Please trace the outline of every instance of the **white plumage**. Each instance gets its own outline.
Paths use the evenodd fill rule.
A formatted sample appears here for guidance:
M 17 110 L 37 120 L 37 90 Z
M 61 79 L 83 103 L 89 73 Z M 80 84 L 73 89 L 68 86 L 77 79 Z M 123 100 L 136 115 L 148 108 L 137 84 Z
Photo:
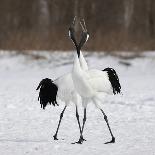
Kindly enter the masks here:
M 80 52 L 80 54 L 79 59 L 77 55 L 75 55 L 75 58 L 73 67 L 72 76 L 76 90 L 80 95 L 82 97 L 86 97 L 86 98 L 95 96 L 97 93 L 101 92 L 107 94 L 113 94 L 113 90 L 110 80 L 109 82 L 109 77 L 107 71 L 102 71 L 95 69 L 91 69 L 89 70 L 86 62 L 83 56 L 82 52 Z M 85 65 L 80 65 L 83 64 Z M 81 58 L 82 56 L 82 60 Z M 83 67 L 84 66 L 86 67 Z
M 59 129 L 61 121 L 63 117 L 64 111 L 65 113 L 66 108 L 71 102 L 75 104 L 76 108 L 76 115 L 80 131 L 80 135 L 81 133 L 81 128 L 80 124 L 78 111 L 77 106 L 78 100 L 81 98 L 75 90 L 73 82 L 71 72 L 60 77 L 53 81 L 51 79 L 47 79 L 47 78 L 42 80 L 39 85 L 37 89 L 37 90 L 40 89 L 39 97 L 41 106 L 44 110 L 48 103 L 51 104 L 51 103 L 55 106 L 56 103 L 57 104 L 57 100 L 59 99 L 66 104 L 60 115 L 60 118 L 56 132 L 54 136 L 54 140 L 58 140 L 57 136 Z
M 108 94 L 113 94 L 120 93 L 121 86 L 120 85 L 118 77 L 114 69 L 110 68 L 107 68 L 102 71 L 94 69 L 93 70 L 89 70 L 86 62 L 83 56 L 81 51 L 80 51 L 82 46 L 88 39 L 87 34 L 88 36 L 88 33 L 86 29 L 85 22 L 83 26 L 81 22 L 80 23 L 83 29 L 83 32 L 81 42 L 80 42 L 78 47 L 76 46 L 77 51 L 77 55 L 75 55 L 72 73 L 72 77 L 75 88 L 77 92 L 78 92 L 82 99 L 82 101 L 84 108 L 84 116 L 83 120 L 82 133 L 83 133 L 84 126 L 86 121 L 86 110 L 87 104 L 91 101 L 95 104 L 97 108 L 99 108 L 104 116 L 104 118 L 106 122 L 112 138 L 112 140 L 106 143 L 114 143 L 115 141 L 115 137 L 114 137 L 109 124 L 107 117 L 105 113 L 99 105 L 99 103 L 102 103 L 101 99 L 98 97 L 98 93 L 102 92 Z M 81 143 L 84 141 L 80 138 L 79 141 Z M 75 42 L 75 39 L 72 41 Z M 74 43 L 75 45 L 77 44 L 75 43 Z M 83 137 L 82 134 L 81 137 Z
M 78 98 L 80 98 L 80 97 L 76 91 L 74 87 L 74 86 L 71 73 L 67 73 L 69 74 L 66 74 L 59 78 L 55 80 L 54 80 L 53 84 L 54 82 L 58 87 L 57 98 L 61 100 L 61 101 L 66 103 L 64 104 L 67 106 L 69 105 L 67 104 L 74 103 L 76 106 L 78 102 Z
M 79 59 L 80 65 L 82 70 L 85 71 L 86 75 L 87 73 L 88 78 L 87 80 L 93 89 L 98 92 L 103 92 L 109 94 L 113 94 L 112 89 L 112 88 L 111 84 L 109 80 L 108 73 L 106 71 L 102 71 L 97 69 L 88 69 L 88 66 L 86 61 L 81 51 L 80 50 L 80 55 Z
M 77 52 L 75 56 L 72 72 L 64 75 L 58 78 L 53 81 L 52 80 L 47 78 L 42 80 L 39 85 L 37 89 L 37 90 L 40 89 L 39 96 L 41 107 L 44 109 L 48 103 L 51 104 L 51 102 L 54 106 L 58 103 L 57 102 L 58 97 L 61 101 L 65 102 L 65 106 L 61 114 L 60 113 L 60 118 L 56 132 L 54 136 L 54 140 L 57 140 L 57 136 L 61 121 L 64 113 L 68 104 L 72 102 L 75 104 L 76 108 L 76 115 L 79 127 L 80 133 L 80 137 L 78 142 L 75 142 L 81 144 L 82 144 L 85 139 L 83 137 L 83 131 L 86 120 L 86 109 L 87 105 L 91 100 L 95 104 L 97 108 L 100 108 L 104 116 L 104 118 L 107 124 L 112 137 L 112 140 L 109 142 L 115 142 L 115 139 L 112 133 L 108 122 L 107 117 L 104 112 L 99 106 L 97 102 L 101 101 L 98 95 L 101 92 L 107 94 L 113 94 L 120 93 L 121 86 L 120 88 L 120 86 L 118 77 L 116 73 L 113 69 L 107 68 L 106 69 L 102 71 L 95 69 L 93 69 L 89 70 L 88 67 L 87 63 L 81 51 L 81 47 L 85 44 L 89 37 L 89 35 L 86 29 L 85 23 L 84 22 L 84 27 L 80 21 L 83 30 L 81 40 L 78 46 L 74 35 L 75 31 L 74 32 L 75 17 L 74 20 L 69 29 L 69 36 L 73 42 L 76 48 Z M 82 103 L 84 108 L 84 113 L 83 124 L 81 128 L 78 112 L 77 105 L 77 104 L 80 98 L 82 99 Z
M 112 88 L 111 84 L 109 80 L 108 73 L 106 72 L 101 71 L 94 69 L 90 69 L 92 70 L 88 70 L 88 73 L 90 77 L 91 75 L 91 79 L 88 79 L 88 81 L 93 89 L 95 90 L 93 91 L 99 92 L 103 92 L 109 94 L 113 94 L 112 89 Z

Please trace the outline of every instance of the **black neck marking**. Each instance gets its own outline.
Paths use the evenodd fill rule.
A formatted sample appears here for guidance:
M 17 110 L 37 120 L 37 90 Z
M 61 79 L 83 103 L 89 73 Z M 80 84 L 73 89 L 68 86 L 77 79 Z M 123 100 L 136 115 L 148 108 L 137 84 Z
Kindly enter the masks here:
M 80 47 L 78 46 L 76 50 L 77 50 L 78 59 L 80 56 Z

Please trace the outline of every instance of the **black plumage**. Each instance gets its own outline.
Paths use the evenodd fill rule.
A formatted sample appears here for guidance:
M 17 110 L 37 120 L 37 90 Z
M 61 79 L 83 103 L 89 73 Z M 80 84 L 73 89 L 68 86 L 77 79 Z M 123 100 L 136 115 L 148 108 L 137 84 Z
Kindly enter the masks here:
M 47 78 L 43 79 L 42 79 L 38 86 L 36 90 L 39 90 L 40 89 L 38 100 L 40 100 L 41 108 L 45 109 L 45 108 L 49 102 L 50 105 L 52 102 L 53 106 L 58 105 L 56 100 L 58 88 L 56 84 L 54 84 L 52 80 Z
M 106 68 L 102 71 L 107 71 L 109 79 L 109 80 L 111 83 L 113 90 L 114 95 L 120 93 L 121 93 L 121 87 L 118 76 L 116 72 L 113 68 Z

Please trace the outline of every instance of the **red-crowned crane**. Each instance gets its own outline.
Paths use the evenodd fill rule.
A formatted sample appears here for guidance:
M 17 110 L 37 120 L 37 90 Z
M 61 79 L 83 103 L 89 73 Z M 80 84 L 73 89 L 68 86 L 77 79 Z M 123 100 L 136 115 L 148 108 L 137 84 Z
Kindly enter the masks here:
M 96 107 L 100 109 L 103 115 L 107 125 L 112 138 L 111 141 L 106 142 L 105 144 L 111 143 L 115 143 L 115 138 L 110 127 L 107 116 L 99 104 L 103 102 L 102 101 L 98 94 L 102 93 L 107 94 L 116 94 L 121 93 L 121 84 L 120 86 L 118 75 L 117 75 L 115 70 L 111 68 L 105 68 L 105 69 L 101 71 L 96 69 L 93 69 L 89 70 L 86 62 L 83 56 L 81 51 L 81 47 L 85 44 L 89 37 L 84 20 L 83 21 L 83 26 L 81 21 L 80 23 L 82 27 L 82 37 L 78 47 L 75 39 L 73 40 L 72 37 L 73 36 L 72 31 L 68 32 L 70 37 L 74 43 L 75 47 L 76 47 L 77 53 L 75 56 L 74 61 L 72 72 L 72 77 L 75 89 L 78 92 L 82 99 L 82 103 L 84 108 L 84 115 L 82 129 L 81 129 L 83 134 L 84 127 L 86 120 L 86 112 L 87 104 L 91 102 L 92 101 L 95 105 Z M 83 143 L 83 138 L 82 140 L 83 135 L 81 135 L 79 139 L 78 143 Z
M 77 119 L 80 132 L 80 138 L 83 142 L 84 140 L 84 139 L 82 135 L 82 131 L 79 119 L 78 108 L 77 106 L 78 100 L 80 97 L 76 91 L 74 87 L 74 86 L 71 73 L 68 73 L 54 80 L 52 80 L 48 78 L 42 79 L 37 88 L 38 91 L 40 89 L 38 100 L 40 100 L 41 108 L 45 109 L 45 108 L 49 102 L 50 105 L 52 103 L 53 106 L 58 105 L 57 102 L 57 100 L 58 98 L 65 103 L 65 106 L 60 115 L 60 117 L 58 125 L 56 132 L 54 136 L 54 140 L 58 140 L 57 136 L 63 115 L 69 103 L 74 103 L 76 107 L 76 117 Z M 71 38 L 75 44 L 76 48 L 77 47 L 79 46 L 77 45 L 74 37 L 74 31 L 75 17 L 69 29 L 69 34 L 71 31 L 72 36 Z

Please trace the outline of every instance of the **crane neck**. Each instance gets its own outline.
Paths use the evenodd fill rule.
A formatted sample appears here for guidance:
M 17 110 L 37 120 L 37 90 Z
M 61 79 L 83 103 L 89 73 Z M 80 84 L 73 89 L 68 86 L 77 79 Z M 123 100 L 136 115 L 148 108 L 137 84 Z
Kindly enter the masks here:
M 81 67 L 78 55 L 76 53 L 74 57 L 73 68 L 73 69 L 74 74 L 76 72 L 77 73 L 81 71 Z
M 81 53 L 81 48 L 79 47 L 77 47 L 77 55 L 80 63 L 81 69 L 86 70 L 88 70 L 88 66 L 86 61 L 84 57 L 82 51 Z

